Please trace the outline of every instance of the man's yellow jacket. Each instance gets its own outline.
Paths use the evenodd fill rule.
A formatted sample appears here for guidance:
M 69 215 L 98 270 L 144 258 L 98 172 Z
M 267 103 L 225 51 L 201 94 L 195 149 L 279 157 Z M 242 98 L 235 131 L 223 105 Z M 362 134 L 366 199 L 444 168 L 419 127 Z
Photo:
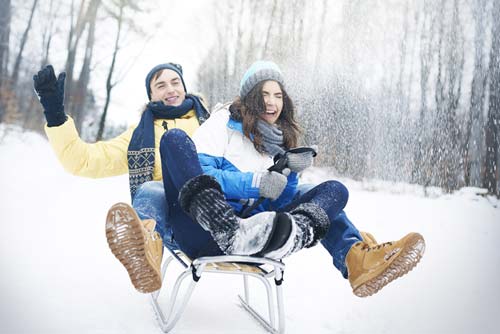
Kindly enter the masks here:
M 65 170 L 75 175 L 94 178 L 98 178 L 121 175 L 128 172 L 128 164 L 127 153 L 129 144 L 133 133 L 137 125 L 131 127 L 115 138 L 105 141 L 101 141 L 94 143 L 85 143 L 79 136 L 72 118 L 68 116 L 67 121 L 62 125 L 55 127 L 45 127 L 45 131 L 52 146 L 59 160 L 62 164 Z M 161 165 L 161 160 L 159 150 L 160 140 L 165 130 L 161 123 L 166 120 L 169 129 L 178 128 L 184 130 L 190 137 L 199 126 L 194 110 L 192 110 L 180 118 L 168 120 L 158 119 L 154 121 L 155 141 L 155 162 L 153 174 L 153 180 L 162 180 Z

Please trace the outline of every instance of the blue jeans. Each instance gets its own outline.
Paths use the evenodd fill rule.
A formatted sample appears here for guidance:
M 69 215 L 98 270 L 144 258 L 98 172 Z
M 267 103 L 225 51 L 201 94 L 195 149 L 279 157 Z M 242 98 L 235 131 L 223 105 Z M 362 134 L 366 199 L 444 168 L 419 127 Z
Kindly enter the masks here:
M 132 201 L 132 205 L 141 220 L 146 219 L 154 219 L 156 222 L 155 230 L 159 233 L 165 246 L 172 250 L 178 249 L 179 247 L 173 239 L 173 232 L 172 227 L 167 220 L 168 216 L 168 210 L 163 183 L 160 181 L 149 181 L 144 183 L 138 188 Z
M 309 184 L 299 185 L 297 192 L 291 204 L 283 209 L 290 209 L 304 202 L 310 201 L 318 205 L 324 209 L 328 216 L 330 221 L 330 227 L 326 235 L 321 241 L 321 243 L 333 258 L 333 264 L 342 274 L 344 278 L 348 277 L 347 267 L 345 261 L 347 255 L 352 245 L 362 240 L 362 238 L 358 230 L 348 218 L 343 210 L 347 202 L 348 196 L 347 188 L 339 182 L 335 181 L 328 181 L 316 186 Z M 325 193 L 327 196 L 320 195 Z

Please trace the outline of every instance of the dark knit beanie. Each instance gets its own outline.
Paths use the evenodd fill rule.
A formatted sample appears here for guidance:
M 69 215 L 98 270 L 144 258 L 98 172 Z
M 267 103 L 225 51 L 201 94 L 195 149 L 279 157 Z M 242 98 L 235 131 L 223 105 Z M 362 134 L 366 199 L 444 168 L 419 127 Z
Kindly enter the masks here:
M 263 81 L 270 80 L 276 81 L 284 86 L 284 79 L 281 71 L 277 64 L 271 61 L 257 61 L 251 65 L 245 73 L 240 83 L 240 98 L 244 98 L 257 84 Z
M 161 70 L 166 69 L 172 70 L 178 74 L 182 82 L 184 89 L 185 92 L 187 92 L 185 82 L 184 84 L 182 66 L 178 64 L 172 63 L 166 63 L 164 64 L 160 64 L 152 68 L 147 75 L 145 81 L 147 93 L 149 100 L 151 100 L 151 86 L 150 88 L 151 81 L 155 73 Z

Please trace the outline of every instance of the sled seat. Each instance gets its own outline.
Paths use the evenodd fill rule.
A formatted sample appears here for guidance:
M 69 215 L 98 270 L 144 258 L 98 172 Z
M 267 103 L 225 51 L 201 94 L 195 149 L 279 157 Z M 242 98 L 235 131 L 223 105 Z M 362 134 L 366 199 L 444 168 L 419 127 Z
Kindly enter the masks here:
M 243 296 L 238 296 L 241 306 L 269 332 L 275 334 L 284 333 L 284 313 L 282 287 L 283 275 L 285 266 L 282 262 L 266 258 L 246 256 L 231 256 L 227 255 L 221 256 L 202 257 L 192 260 L 180 251 L 167 249 L 170 253 L 164 252 L 165 259 L 162 265 L 162 288 L 150 294 L 153 309 L 161 330 L 165 333 L 169 333 L 174 327 L 185 309 L 195 287 L 203 273 L 239 275 L 243 276 Z M 264 284 L 267 296 L 267 317 L 257 311 L 250 303 L 250 292 L 248 280 L 251 276 Z M 184 269 L 177 277 L 174 285 L 170 284 L 170 280 L 167 276 L 167 269 L 173 260 L 181 265 Z M 187 277 L 190 278 L 181 296 L 179 296 L 180 289 Z M 271 282 L 274 278 L 276 296 L 273 294 Z M 172 285 L 168 292 L 162 292 Z M 276 311 L 278 315 L 276 323 Z

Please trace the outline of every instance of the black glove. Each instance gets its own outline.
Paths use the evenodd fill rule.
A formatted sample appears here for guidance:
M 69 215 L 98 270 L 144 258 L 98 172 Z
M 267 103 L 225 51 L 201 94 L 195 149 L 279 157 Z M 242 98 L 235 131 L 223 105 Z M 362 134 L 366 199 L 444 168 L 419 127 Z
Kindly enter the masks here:
M 60 73 L 56 80 L 53 67 L 48 65 L 35 75 L 33 76 L 34 88 L 38 95 L 41 103 L 44 109 L 44 114 L 47 121 L 47 125 L 50 127 L 58 126 L 62 124 L 67 120 L 67 116 L 64 111 L 64 107 L 63 103 L 64 99 L 64 85 L 66 74 L 65 72 Z

